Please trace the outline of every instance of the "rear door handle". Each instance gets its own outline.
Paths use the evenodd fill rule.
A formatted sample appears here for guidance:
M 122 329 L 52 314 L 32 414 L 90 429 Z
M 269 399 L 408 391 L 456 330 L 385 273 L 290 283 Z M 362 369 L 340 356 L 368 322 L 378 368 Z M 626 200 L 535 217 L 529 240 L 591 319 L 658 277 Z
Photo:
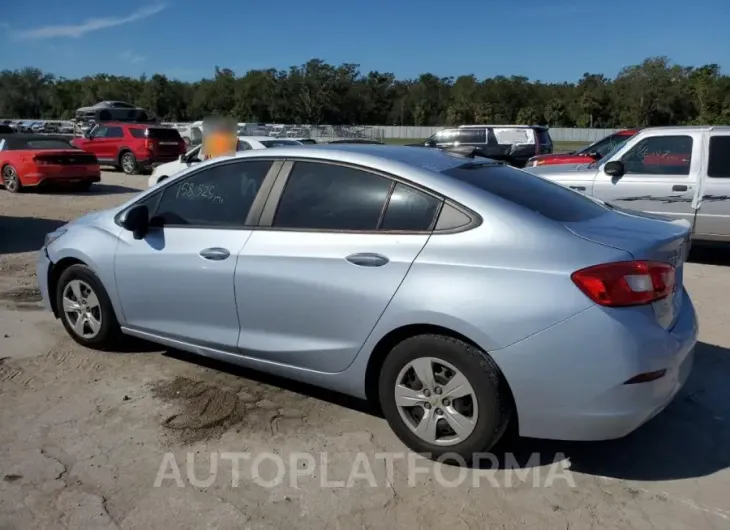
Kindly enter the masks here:
M 674 185 L 672 189 L 672 191 L 688 191 L 688 186 L 686 185 Z
M 199 255 L 205 259 L 213 261 L 221 261 L 226 259 L 230 256 L 230 252 L 227 249 L 218 247 L 214 247 L 212 248 L 208 248 L 200 251 Z
M 586 189 L 586 187 L 582 186 L 569 186 L 570 188 L 571 189 L 579 191 L 585 191 Z
M 379 254 L 373 253 L 357 253 L 346 257 L 345 259 L 352 264 L 365 267 L 380 267 L 390 262 L 388 258 Z

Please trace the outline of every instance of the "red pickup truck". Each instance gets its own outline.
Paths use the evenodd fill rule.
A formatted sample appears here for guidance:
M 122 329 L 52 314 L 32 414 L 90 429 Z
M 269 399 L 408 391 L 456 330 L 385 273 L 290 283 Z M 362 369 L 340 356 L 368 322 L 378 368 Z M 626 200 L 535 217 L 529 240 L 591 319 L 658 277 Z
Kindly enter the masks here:
M 526 167 L 531 167 L 545 165 L 570 164 L 590 163 L 601 158 L 607 154 L 619 144 L 627 140 L 636 134 L 641 129 L 626 129 L 607 136 L 588 146 L 580 150 L 569 153 L 556 153 L 534 156 L 528 160 Z

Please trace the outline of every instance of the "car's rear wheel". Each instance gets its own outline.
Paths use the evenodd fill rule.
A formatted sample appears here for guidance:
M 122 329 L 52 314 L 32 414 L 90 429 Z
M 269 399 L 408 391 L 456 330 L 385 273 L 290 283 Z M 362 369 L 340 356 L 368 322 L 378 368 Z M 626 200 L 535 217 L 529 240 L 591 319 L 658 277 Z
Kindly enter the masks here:
M 121 168 L 124 173 L 128 175 L 134 175 L 138 173 L 138 165 L 137 160 L 133 153 L 129 152 L 124 152 L 120 158 L 120 162 Z
M 56 305 L 59 315 L 66 330 L 75 341 L 86 347 L 105 350 L 112 348 L 119 343 L 121 334 L 119 325 L 108 295 L 97 276 L 84 264 L 75 264 L 64 270 L 59 279 L 56 287 Z
M 6 165 L 2 171 L 2 176 L 4 188 L 11 193 L 18 193 L 21 189 L 22 186 L 16 170 L 12 165 Z
M 421 335 L 406 339 L 393 348 L 386 358 L 381 369 L 379 384 L 380 402 L 384 415 L 395 433 L 411 450 L 434 458 L 458 455 L 470 464 L 475 453 L 487 451 L 500 439 L 508 424 L 512 408 L 510 396 L 498 367 L 488 355 L 472 345 L 450 337 L 438 335 Z

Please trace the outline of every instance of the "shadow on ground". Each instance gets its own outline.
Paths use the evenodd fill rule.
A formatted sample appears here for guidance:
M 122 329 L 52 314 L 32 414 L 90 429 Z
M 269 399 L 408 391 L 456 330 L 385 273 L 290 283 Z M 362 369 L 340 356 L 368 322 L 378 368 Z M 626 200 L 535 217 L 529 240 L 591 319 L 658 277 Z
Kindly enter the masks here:
M 687 384 L 667 409 L 645 425 L 625 438 L 602 442 L 563 442 L 521 438 L 510 432 L 492 451 L 499 461 L 501 469 L 517 463 L 522 467 L 549 464 L 564 457 L 570 459 L 572 472 L 630 480 L 649 481 L 675 480 L 707 476 L 730 467 L 730 384 L 730 349 L 701 342 L 697 346 L 694 367 Z M 169 350 L 167 356 L 297 393 L 377 417 L 383 417 L 377 407 L 358 399 L 319 388 L 175 350 Z M 488 459 L 481 459 L 486 467 L 494 466 Z
M 12 217 L 0 215 L 0 255 L 37 251 L 42 247 L 44 241 L 45 235 L 67 223 L 61 220 L 30 217 Z
M 87 191 L 78 191 L 76 190 L 59 188 L 55 190 L 49 190 L 46 192 L 50 194 L 69 195 L 87 196 L 121 194 L 128 193 L 140 193 L 140 189 L 119 185 L 106 184 L 102 183 L 96 183 Z
M 700 244 L 694 243 L 687 261 L 694 263 L 721 266 L 730 266 L 730 245 L 725 245 L 717 244 L 713 245 L 709 244 Z

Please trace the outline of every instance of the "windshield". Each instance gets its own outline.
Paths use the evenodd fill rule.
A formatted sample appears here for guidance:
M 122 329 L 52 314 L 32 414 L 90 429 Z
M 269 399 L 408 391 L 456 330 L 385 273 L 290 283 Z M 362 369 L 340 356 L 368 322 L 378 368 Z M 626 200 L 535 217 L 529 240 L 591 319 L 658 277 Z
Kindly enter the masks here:
M 624 139 L 615 145 L 614 148 L 604 155 L 599 159 L 590 164 L 589 167 L 593 168 L 604 161 L 606 161 L 613 157 L 618 151 L 622 149 L 624 145 L 631 137 L 624 137 Z

